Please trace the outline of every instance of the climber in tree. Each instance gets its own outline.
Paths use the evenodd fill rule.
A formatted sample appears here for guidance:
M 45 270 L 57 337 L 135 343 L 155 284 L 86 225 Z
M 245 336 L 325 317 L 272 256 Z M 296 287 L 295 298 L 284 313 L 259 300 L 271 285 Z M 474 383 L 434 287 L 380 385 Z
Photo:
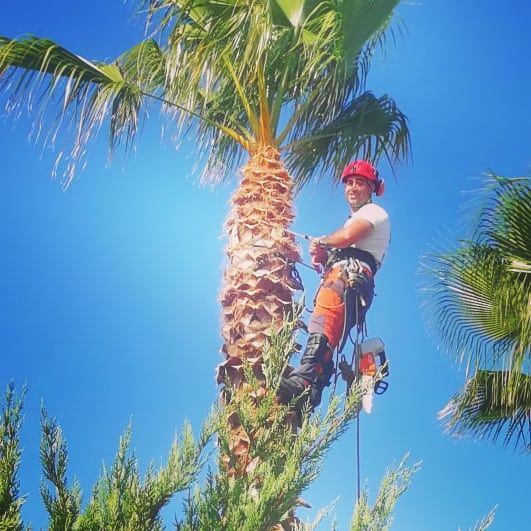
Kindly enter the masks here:
M 359 160 L 348 164 L 342 174 L 346 201 L 352 210 L 343 227 L 328 235 L 310 241 L 310 252 L 313 265 L 319 270 L 324 269 L 324 275 L 315 299 L 315 307 L 308 324 L 309 338 L 299 367 L 281 379 L 278 395 L 281 402 L 285 404 L 302 395 L 308 398 L 313 408 L 321 402 L 323 388 L 329 385 L 331 377 L 334 373 L 333 351 L 338 347 L 342 350 L 351 328 L 356 325 L 362 328 L 366 312 L 371 304 L 374 292 L 374 278 L 382 263 L 390 241 L 390 225 L 388 213 L 381 207 L 372 202 L 372 195 L 382 196 L 385 186 L 374 166 L 369 161 Z

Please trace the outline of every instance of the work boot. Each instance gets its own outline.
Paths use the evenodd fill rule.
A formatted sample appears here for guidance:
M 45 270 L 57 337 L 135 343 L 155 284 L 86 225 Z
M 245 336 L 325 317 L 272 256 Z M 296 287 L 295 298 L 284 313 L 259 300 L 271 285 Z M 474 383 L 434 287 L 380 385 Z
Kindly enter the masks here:
M 304 354 L 301 359 L 301 364 L 299 368 L 291 372 L 288 377 L 282 377 L 278 392 L 278 396 L 281 403 L 286 404 L 293 400 L 294 398 L 303 396 L 307 394 L 306 398 L 310 403 L 313 408 L 320 404 L 322 395 L 323 387 L 330 385 L 330 379 L 333 373 L 333 366 L 332 355 L 326 335 L 314 333 L 309 336 Z M 300 404 L 296 406 L 302 406 L 305 401 Z

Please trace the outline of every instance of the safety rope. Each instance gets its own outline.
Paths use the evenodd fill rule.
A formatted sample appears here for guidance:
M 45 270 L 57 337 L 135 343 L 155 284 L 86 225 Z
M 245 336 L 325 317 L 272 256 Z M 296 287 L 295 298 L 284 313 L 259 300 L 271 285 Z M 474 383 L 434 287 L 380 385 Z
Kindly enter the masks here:
M 361 476 L 360 469 L 360 417 L 359 412 L 356 418 L 356 451 L 357 473 L 357 503 L 359 503 L 360 498 L 361 494 L 360 477 Z
M 338 377 L 338 373 L 341 373 L 342 377 L 346 382 L 346 396 L 348 397 L 350 393 L 352 385 L 354 381 L 359 381 L 360 376 L 359 371 L 359 362 L 358 358 L 359 350 L 360 332 L 363 338 L 363 330 L 358 330 L 354 340 L 348 335 L 353 345 L 353 351 L 350 365 L 348 365 L 344 355 L 339 363 L 338 361 L 339 355 L 338 349 L 336 349 L 336 376 L 334 382 L 333 393 L 335 393 L 336 386 Z M 359 406 L 359 410 L 356 416 L 356 461 L 357 493 L 356 498 L 358 503 L 361 495 L 361 478 L 360 437 L 360 416 L 361 406 Z
M 295 264 L 293 263 L 298 263 L 303 266 L 313 271 L 313 272 L 317 272 L 315 268 L 311 265 L 304 262 L 303 260 L 299 259 L 288 258 L 287 256 L 280 251 L 267 246 L 254 243 L 250 243 L 248 244 L 238 244 L 238 247 L 241 248 L 250 247 L 261 248 L 269 250 L 272 254 L 276 255 L 288 263 Z
M 353 340 L 349 330 L 349 338 L 353 346 L 353 351 L 349 367 L 350 369 L 348 376 L 345 366 L 345 373 L 341 370 L 342 377 L 346 380 L 347 388 L 346 395 L 349 396 L 351 387 L 354 381 L 359 381 L 360 377 L 359 358 L 359 351 L 360 339 L 363 343 L 366 333 L 366 324 L 364 319 L 362 323 L 359 323 L 359 305 L 357 300 L 355 305 L 356 319 L 356 334 Z M 361 496 L 361 473 L 360 440 L 360 416 L 361 406 L 356 417 L 356 478 L 357 492 L 356 497 L 358 503 Z M 342 356 L 341 364 L 346 364 L 346 358 Z M 337 372 L 336 379 L 337 381 Z
M 356 322 L 357 330 L 355 338 L 353 342 L 353 350 L 350 367 L 354 372 L 354 381 L 359 381 L 359 348 L 360 330 L 358 320 L 359 316 L 358 311 L 358 304 L 356 300 L 355 308 L 356 314 Z M 358 413 L 356 416 L 356 465 L 357 487 L 357 502 L 359 502 L 360 496 L 360 475 L 361 477 L 360 464 L 360 409 L 358 409 Z M 348 388 L 348 394 L 350 391 L 351 382 Z

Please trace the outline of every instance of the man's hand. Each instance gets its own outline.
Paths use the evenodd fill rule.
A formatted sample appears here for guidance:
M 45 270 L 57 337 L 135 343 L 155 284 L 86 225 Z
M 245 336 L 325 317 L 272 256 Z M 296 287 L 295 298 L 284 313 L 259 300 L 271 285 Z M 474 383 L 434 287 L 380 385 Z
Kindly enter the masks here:
M 313 238 L 310 240 L 309 251 L 311 255 L 315 255 L 324 251 L 326 252 L 324 248 L 321 243 L 321 238 Z
M 311 262 L 315 269 L 320 273 L 328 258 L 328 254 L 326 250 L 322 247 L 320 243 L 320 239 L 311 239 L 310 242 L 309 250 L 311 257 Z

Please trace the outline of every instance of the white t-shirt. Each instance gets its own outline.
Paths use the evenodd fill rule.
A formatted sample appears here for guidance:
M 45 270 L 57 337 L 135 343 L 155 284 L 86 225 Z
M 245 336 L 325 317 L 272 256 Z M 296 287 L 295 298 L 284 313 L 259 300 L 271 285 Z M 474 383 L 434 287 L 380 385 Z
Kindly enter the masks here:
M 370 252 L 373 255 L 379 267 L 383 260 L 388 248 L 390 240 L 390 223 L 388 214 L 383 208 L 376 204 L 372 203 L 367 203 L 358 210 L 352 213 L 344 224 L 345 227 L 349 225 L 355 220 L 360 219 L 367 221 L 372 224 L 374 228 L 369 235 L 361 240 L 356 244 L 351 246 Z

